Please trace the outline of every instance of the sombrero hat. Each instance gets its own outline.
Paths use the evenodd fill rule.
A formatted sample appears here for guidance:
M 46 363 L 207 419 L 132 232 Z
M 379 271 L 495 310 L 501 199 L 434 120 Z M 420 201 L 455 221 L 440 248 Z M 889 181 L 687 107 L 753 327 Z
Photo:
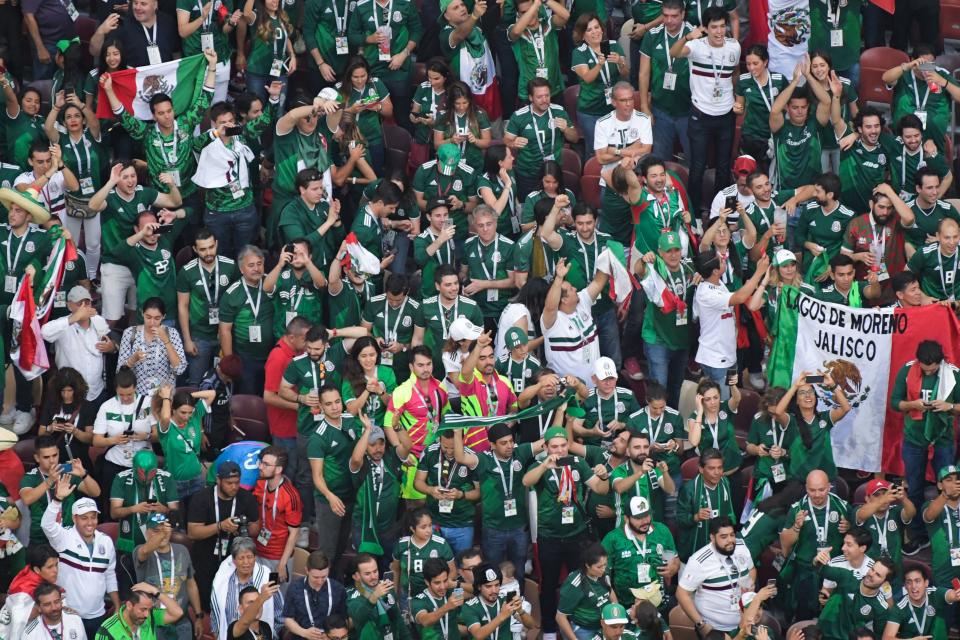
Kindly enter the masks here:
M 44 205 L 38 200 L 39 191 L 33 188 L 29 188 L 22 193 L 10 188 L 0 188 L 0 201 L 8 210 L 15 204 L 29 213 L 33 221 L 38 224 L 46 223 L 50 219 L 51 215 Z

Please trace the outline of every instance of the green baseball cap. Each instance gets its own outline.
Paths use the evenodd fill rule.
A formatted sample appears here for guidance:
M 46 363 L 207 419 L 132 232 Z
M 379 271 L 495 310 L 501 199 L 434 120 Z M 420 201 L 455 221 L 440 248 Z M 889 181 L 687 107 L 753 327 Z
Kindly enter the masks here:
M 566 431 L 563 427 L 555 426 L 547 429 L 544 435 L 544 441 L 547 442 L 552 439 L 558 437 L 567 440 L 568 436 Z
M 948 476 L 952 475 L 956 475 L 960 476 L 960 469 L 955 465 L 948 465 L 941 468 L 938 473 L 937 476 L 938 481 L 942 481 L 944 479 Z
M 80 45 L 81 43 L 79 37 L 75 37 L 71 39 L 62 39 L 56 42 L 56 47 L 61 54 L 65 53 L 69 49 L 71 45 L 75 44 Z
M 440 0 L 439 6 L 441 15 L 445 13 L 445 12 L 451 3 L 452 4 L 453 0 Z
M 609 603 L 604 606 L 601 612 L 601 618 L 604 623 L 612 625 L 621 624 L 629 624 L 629 621 L 626 610 L 621 604 L 615 603 Z
M 505 334 L 505 344 L 507 348 L 511 350 L 522 345 L 528 344 L 529 340 L 527 333 L 518 327 L 513 327 Z
M 437 152 L 437 158 L 438 168 L 441 174 L 447 176 L 453 175 L 457 166 L 460 162 L 461 156 L 460 147 L 452 143 L 447 143 L 440 146 Z
M 668 232 L 660 235 L 658 245 L 659 250 L 664 251 L 675 249 L 680 249 L 682 248 L 679 236 L 676 232 Z

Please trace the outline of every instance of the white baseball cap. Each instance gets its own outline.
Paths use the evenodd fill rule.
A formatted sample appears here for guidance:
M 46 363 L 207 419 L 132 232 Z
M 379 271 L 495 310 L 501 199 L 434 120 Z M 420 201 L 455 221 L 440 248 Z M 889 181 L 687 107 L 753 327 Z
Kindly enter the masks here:
M 613 360 L 608 357 L 601 357 L 596 361 L 594 368 L 594 375 L 599 380 L 603 380 L 612 377 L 616 378 L 618 375 L 616 366 Z
M 100 511 L 95 501 L 90 498 L 85 497 L 78 500 L 73 504 L 72 511 L 73 518 L 82 515 L 93 512 L 100 513 Z
M 481 335 L 483 331 L 482 327 L 477 326 L 464 316 L 459 316 L 451 323 L 449 331 L 449 336 L 453 341 L 468 340 L 475 340 Z

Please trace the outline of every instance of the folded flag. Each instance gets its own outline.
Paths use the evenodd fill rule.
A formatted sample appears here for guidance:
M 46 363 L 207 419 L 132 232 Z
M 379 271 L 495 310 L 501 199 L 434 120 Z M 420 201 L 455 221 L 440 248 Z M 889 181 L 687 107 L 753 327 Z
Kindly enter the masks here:
M 202 80 L 207 64 L 205 57 L 200 54 L 176 60 L 130 69 L 110 73 L 114 93 L 127 112 L 144 121 L 154 120 L 148 104 L 153 95 L 164 94 L 170 97 L 176 114 L 180 114 L 193 104 L 202 86 Z M 114 118 L 109 100 L 101 86 L 99 93 L 97 108 L 97 118 Z
M 33 380 L 49 369 L 50 365 L 41 333 L 34 300 L 33 289 L 30 278 L 25 276 L 21 280 L 17 294 L 10 308 L 10 318 L 13 323 L 12 328 L 11 360 L 27 380 Z
M 36 275 L 37 280 L 36 295 L 37 308 L 36 315 L 40 322 L 45 322 L 53 308 L 56 297 L 61 288 L 67 264 L 77 259 L 78 255 L 74 243 L 63 238 L 60 231 L 63 227 L 55 226 L 47 234 L 54 238 L 52 248 L 44 269 Z
M 369 276 L 379 275 L 380 271 L 380 260 L 371 252 L 362 246 L 354 232 L 350 232 L 345 240 L 346 244 L 346 255 L 342 258 L 341 263 L 344 269 L 348 269 L 353 268 L 357 273 Z
M 621 243 L 614 241 L 608 241 L 603 251 L 598 255 L 595 266 L 596 270 L 610 275 L 609 286 L 610 297 L 619 305 L 627 301 L 632 293 L 635 282 L 627 269 L 625 250 Z
M 668 314 L 674 311 L 681 315 L 685 313 L 687 307 L 686 302 L 675 293 L 667 284 L 669 278 L 667 266 L 660 256 L 656 256 L 655 261 L 652 266 L 648 266 L 644 277 L 640 284 L 650 301 L 664 314 Z

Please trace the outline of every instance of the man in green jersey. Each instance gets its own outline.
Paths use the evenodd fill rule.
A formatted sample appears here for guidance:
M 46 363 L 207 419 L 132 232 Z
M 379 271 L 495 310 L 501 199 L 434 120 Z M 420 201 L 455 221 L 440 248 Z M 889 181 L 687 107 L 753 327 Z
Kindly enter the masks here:
M 795 69 L 792 80 L 777 96 L 770 110 L 769 123 L 773 138 L 779 189 L 795 189 L 803 185 L 810 184 L 821 171 L 820 127 L 827 125 L 830 120 L 830 98 L 819 82 L 812 77 L 808 62 L 802 60 Z M 814 118 L 810 118 L 811 90 L 816 101 Z M 798 84 L 802 76 L 808 81 L 803 89 L 798 90 Z
M 655 380 L 648 380 L 646 384 L 646 407 L 629 415 L 627 422 L 627 428 L 630 433 L 644 433 L 648 435 L 650 443 L 650 454 L 656 463 L 662 461 L 667 462 L 667 473 L 672 479 L 675 487 L 679 488 L 682 483 L 680 468 L 680 454 L 683 450 L 683 440 L 685 432 L 684 422 L 678 412 L 670 406 L 667 389 Z M 664 515 L 667 521 L 675 520 L 677 493 L 665 495 Z
M 240 249 L 238 260 L 241 277 L 224 292 L 219 308 L 219 336 L 222 355 L 226 356 L 235 353 L 243 360 L 244 374 L 237 384 L 236 393 L 262 394 L 264 379 L 264 367 L 272 345 L 274 314 L 275 309 L 272 303 L 272 292 L 284 264 L 281 260 L 264 279 L 264 254 L 258 247 L 247 245 Z
M 839 254 L 847 225 L 855 216 L 854 212 L 842 205 L 839 201 L 842 185 L 839 177 L 831 173 L 825 173 L 814 179 L 815 193 L 815 200 L 801 210 L 794 235 L 794 243 L 804 256 L 804 261 L 806 268 L 806 281 L 823 281 L 831 258 Z
M 559 161 L 564 142 L 575 143 L 579 137 L 573 121 L 562 106 L 551 103 L 551 83 L 543 76 L 532 77 L 525 84 L 530 104 L 519 109 L 512 114 L 505 128 L 504 143 L 517 154 L 515 171 L 517 176 L 516 192 L 522 198 L 541 187 L 541 167 L 546 160 Z M 559 57 L 551 57 L 552 63 L 559 66 Z M 526 41 L 529 36 L 523 35 L 524 46 L 534 46 Z M 550 0 L 550 4 L 562 7 L 554 0 Z M 533 0 L 533 4 L 540 4 L 539 0 Z M 559 16 L 555 12 L 554 19 Z
M 883 590 L 884 584 L 895 577 L 897 569 L 889 557 L 881 557 L 861 580 L 852 572 L 842 567 L 824 566 L 821 572 L 823 579 L 837 582 L 837 589 L 824 606 L 816 623 L 824 640 L 848 640 L 856 630 L 865 626 L 878 631 L 886 624 L 889 606 Z
M 428 227 L 415 238 L 413 244 L 414 262 L 422 270 L 420 296 L 423 300 L 433 295 L 435 270 L 442 265 L 455 266 L 457 261 L 457 251 L 454 239 L 456 232 L 455 224 L 451 216 L 451 210 L 445 199 L 430 199 L 424 210 Z
M 507 25 L 506 37 L 512 46 L 519 70 L 518 87 L 527 87 L 529 94 L 530 83 L 535 80 L 543 80 L 545 89 L 549 96 L 559 96 L 565 87 L 559 52 L 559 33 L 570 18 L 570 11 L 564 3 L 556 0 L 520 0 L 516 5 L 512 23 Z M 528 193 L 534 189 L 525 190 L 521 181 L 519 193 Z M 504 15 L 504 22 L 510 22 L 510 16 Z
M 745 212 L 750 218 L 756 230 L 757 241 L 750 251 L 750 259 L 755 262 L 765 251 L 772 261 L 777 251 L 786 247 L 787 239 L 787 219 L 794 216 L 800 203 L 815 197 L 815 188 L 811 185 L 805 185 L 792 189 L 775 190 L 768 174 L 762 171 L 757 171 L 747 177 L 747 185 L 754 197 L 754 201 L 745 207 Z
M 619 603 L 629 607 L 635 600 L 632 589 L 646 586 L 653 582 L 659 582 L 663 590 L 680 569 L 680 561 L 677 554 L 673 536 L 665 524 L 653 520 L 650 501 L 642 496 L 632 496 L 626 504 L 622 523 L 605 536 L 602 543 L 608 554 L 611 581 Z
M 686 481 L 680 489 L 677 501 L 677 522 L 680 527 L 678 534 L 678 550 L 681 560 L 685 561 L 697 550 L 709 542 L 711 522 L 722 517 L 735 518 L 730 482 L 723 474 L 723 455 L 718 449 L 708 448 L 701 453 L 699 461 L 699 474 L 691 481 Z
M 664 522 L 664 512 L 665 496 L 676 494 L 676 487 L 669 473 L 669 467 L 665 461 L 655 461 L 650 455 L 650 436 L 646 433 L 631 433 L 627 442 L 627 460 L 612 471 L 611 478 L 611 487 L 615 496 L 616 518 L 616 527 L 622 525 L 626 518 L 626 508 L 633 497 L 642 496 L 653 508 L 653 513 L 658 521 Z
M 411 346 L 414 332 L 414 322 L 420 312 L 420 302 L 411 297 L 409 291 L 409 280 L 405 275 L 393 273 L 386 280 L 385 293 L 372 297 L 363 308 L 361 327 L 369 331 L 381 347 L 380 364 L 392 367 L 398 379 L 402 379 L 409 374 L 409 357 L 408 352 Z
M 462 253 L 463 244 L 469 233 L 468 215 L 478 203 L 477 188 L 477 173 L 461 156 L 459 147 L 451 142 L 440 146 L 437 152 L 437 158 L 427 162 L 417 169 L 412 181 L 412 187 L 417 199 L 418 206 L 425 211 L 429 211 L 431 207 L 428 202 L 434 199 L 447 204 L 448 213 L 456 228 L 455 240 L 458 256 Z
M 535 625 L 528 605 L 519 594 L 515 593 L 509 600 L 499 595 L 502 575 L 499 569 L 493 565 L 484 563 L 473 569 L 473 591 L 476 595 L 465 603 L 460 610 L 460 621 L 474 640 L 484 640 L 490 638 L 499 638 L 502 632 L 505 638 L 512 637 L 511 624 L 513 619 L 519 620 L 527 630 Z
M 960 468 L 951 464 L 939 468 L 937 474 L 939 492 L 937 496 L 923 505 L 922 518 L 930 539 L 931 551 L 931 565 L 936 585 L 945 588 L 950 585 L 954 579 L 960 578 L 960 565 L 957 560 L 960 555 L 960 537 L 958 533 L 957 511 L 960 506 Z
M 201 2 L 196 0 L 176 0 L 176 14 L 178 31 L 182 41 L 181 48 L 184 57 L 200 54 L 207 50 L 213 50 L 221 63 L 217 66 L 215 80 L 213 101 L 226 100 L 231 66 L 230 61 L 234 51 L 235 36 L 231 35 L 241 20 L 243 3 L 238 0 L 225 0 Z M 246 68 L 243 60 L 244 48 L 240 46 L 238 68 Z
M 947 300 L 952 302 L 957 299 L 957 281 L 960 274 L 960 259 L 957 248 L 960 243 L 960 224 L 952 218 L 944 217 L 938 222 L 937 241 L 927 245 L 916 251 L 907 263 L 907 269 L 918 276 L 923 293 L 937 300 Z
M 423 562 L 422 575 L 426 588 L 410 600 L 410 613 L 415 623 L 420 640 L 459 640 L 461 636 L 459 631 L 458 612 L 464 602 L 463 589 L 451 591 L 447 587 L 452 581 L 449 566 L 441 558 L 429 558 Z
M 193 250 L 196 257 L 181 268 L 176 281 L 179 326 L 183 339 L 184 350 L 188 358 L 187 385 L 199 386 L 200 381 L 212 364 L 213 358 L 219 347 L 218 334 L 220 300 L 226 289 L 237 277 L 237 269 L 234 260 L 217 254 L 218 246 L 216 238 L 209 229 L 200 229 L 194 237 Z
M 440 432 L 438 439 L 424 449 L 421 454 L 414 481 L 414 488 L 426 496 L 426 505 L 430 512 L 433 524 L 456 554 L 473 545 L 475 504 L 480 498 L 479 482 L 470 468 L 456 461 L 454 430 L 448 429 Z
M 147 210 L 139 214 L 133 235 L 117 248 L 115 255 L 118 262 L 128 267 L 134 279 L 137 293 L 137 322 L 142 322 L 143 303 L 150 298 L 157 297 L 163 300 L 166 309 L 171 311 L 177 308 L 176 283 L 176 268 L 173 252 L 174 243 L 185 225 L 186 212 L 182 208 L 175 211 L 161 210 L 158 215 L 151 210 Z
M 112 615 L 106 618 L 96 633 L 95 640 L 155 640 L 162 635 L 161 628 L 174 625 L 184 614 L 183 610 L 174 598 L 155 586 L 145 582 L 134 585 L 120 608 Z
M 850 80 L 854 86 L 859 84 L 860 71 L 858 46 L 861 41 L 861 0 L 848 0 L 843 4 L 829 0 L 811 0 L 809 7 L 810 38 L 807 45 L 810 52 L 822 51 L 828 53 L 834 70 Z
M 355 216 L 351 229 L 361 245 L 379 259 L 384 257 L 382 247 L 384 233 L 390 228 L 392 223 L 387 217 L 395 213 L 402 197 L 402 193 L 395 183 L 389 180 L 381 180 L 368 201 Z
M 914 179 L 917 171 L 925 167 L 931 168 L 939 176 L 941 184 L 938 190 L 938 197 L 942 198 L 953 182 L 953 175 L 948 160 L 943 153 L 936 152 L 935 145 L 923 142 L 923 126 L 921 121 L 913 112 L 903 116 L 897 123 L 897 147 L 890 163 L 890 184 L 905 202 L 912 200 L 917 194 Z M 928 148 L 932 145 L 933 149 Z
M 867 280 L 856 280 L 856 267 L 853 259 L 849 254 L 841 253 L 833 256 L 830 260 L 828 273 L 832 284 L 819 283 L 811 284 L 803 283 L 800 288 L 809 295 L 823 301 L 855 308 L 862 308 L 867 306 L 868 301 L 878 300 L 881 296 L 882 292 L 877 271 L 869 270 Z
M 686 157 L 690 157 L 690 145 L 687 131 L 691 99 L 689 73 L 689 61 L 685 58 L 674 58 L 668 53 L 673 44 L 691 31 L 692 27 L 685 20 L 685 5 L 683 0 L 662 0 L 659 17 L 648 14 L 644 25 L 636 24 L 633 32 L 649 27 L 659 19 L 663 23 L 648 29 L 639 44 L 639 50 L 635 50 L 635 35 L 631 33 L 631 66 L 639 65 L 636 70 L 632 69 L 631 77 L 639 77 L 640 110 L 653 119 L 653 154 L 662 158 L 672 157 L 675 142 L 678 138 Z M 647 2 L 633 4 L 632 12 L 655 9 L 656 2 Z
M 943 151 L 945 137 L 950 121 L 951 100 L 960 100 L 960 87 L 950 71 L 936 65 L 935 58 L 936 54 L 930 44 L 921 43 L 914 46 L 913 52 L 914 59 L 907 63 L 902 63 L 884 72 L 882 78 L 888 89 L 893 89 L 893 121 L 897 122 L 906 114 L 915 114 L 921 121 L 924 139 L 933 141 L 939 149 Z
M 852 130 L 843 117 L 841 111 L 842 84 L 835 74 L 831 80 L 831 120 L 838 140 L 854 133 L 857 139 L 847 149 L 841 149 L 841 158 L 839 170 L 841 181 L 844 186 L 840 199 L 843 205 L 858 214 L 869 211 L 869 202 L 876 186 L 885 181 L 891 160 L 896 151 L 896 141 L 892 135 L 883 131 L 885 121 L 877 109 L 869 105 L 860 110 L 854 118 Z
M 165 193 L 169 191 L 168 183 L 160 179 L 161 174 L 169 174 L 172 184 L 178 187 L 191 217 L 194 221 L 202 205 L 195 185 L 190 179 L 197 169 L 197 160 L 193 150 L 193 134 L 213 100 L 218 57 L 215 51 L 209 49 L 203 53 L 207 60 L 206 75 L 201 74 L 196 78 L 197 88 L 194 92 L 196 99 L 181 115 L 176 115 L 171 97 L 161 93 L 153 95 L 149 102 L 153 125 L 127 112 L 113 90 L 110 74 L 101 74 L 100 84 L 110 103 L 111 108 L 131 137 L 142 144 L 152 185 L 161 192 Z M 108 246 L 104 237 L 104 248 Z
M 327 85 L 333 84 L 342 74 L 348 63 L 350 48 L 347 31 L 351 16 L 356 7 L 350 0 L 322 0 L 304 4 L 303 40 L 307 50 L 309 67 L 313 73 L 309 75 L 311 92 L 316 94 L 321 79 Z
M 356 557 L 353 574 L 354 586 L 347 590 L 347 612 L 353 628 L 350 636 L 356 640 L 380 640 L 391 637 L 395 640 L 409 640 L 410 636 L 409 628 L 405 622 L 396 598 L 394 580 L 380 579 L 381 574 L 376 556 L 361 551 Z
M 594 386 L 582 405 L 586 412 L 582 425 L 574 425 L 574 432 L 576 436 L 583 439 L 584 444 L 597 445 L 609 443 L 617 434 L 626 428 L 626 422 L 629 415 L 639 409 L 636 399 L 632 390 L 617 385 L 618 379 L 618 369 L 612 359 L 603 355 L 594 365 L 591 377 Z
M 414 321 L 415 326 L 413 340 L 414 345 L 423 344 L 431 349 L 434 357 L 434 376 L 441 379 L 445 376 L 441 354 L 443 345 L 450 336 L 450 327 L 458 317 L 464 317 L 475 325 L 483 326 L 483 319 L 479 305 L 472 299 L 466 296 L 459 295 L 460 280 L 453 266 L 445 264 L 434 270 L 434 282 L 437 295 L 424 299 L 420 309 L 420 315 Z
M 285 334 L 286 325 L 299 316 L 315 321 L 323 317 L 323 288 L 326 284 L 326 278 L 322 272 L 311 260 L 309 242 L 304 238 L 298 238 L 284 245 L 279 261 L 283 266 L 276 281 L 264 284 L 264 291 L 273 297 L 275 305 L 274 340 L 278 339 Z
M 328 270 L 337 249 L 346 235 L 340 216 L 340 202 L 337 198 L 328 202 L 327 196 L 329 192 L 325 183 L 325 176 L 313 169 L 305 169 L 297 173 L 295 182 L 300 196 L 289 201 L 279 215 L 278 243 L 282 244 L 303 237 L 309 241 L 311 248 L 311 259 L 325 274 Z
M 936 243 L 939 224 L 945 218 L 950 218 L 960 223 L 960 212 L 949 202 L 939 199 L 943 189 L 943 181 L 935 170 L 931 167 L 924 167 L 917 170 L 914 176 L 914 185 L 917 197 L 909 204 L 915 215 L 915 225 L 907 230 L 907 240 L 919 251 L 925 244 Z
M 476 300 L 482 314 L 485 328 L 496 331 L 496 324 L 514 289 L 513 264 L 514 241 L 497 232 L 497 213 L 488 205 L 478 205 L 473 214 L 473 220 L 476 235 L 467 239 L 464 249 L 464 262 L 467 268 L 468 283 L 463 290 L 464 295 Z
M 875 478 L 868 482 L 866 489 L 866 503 L 857 509 L 853 519 L 858 527 L 862 527 L 870 532 L 872 542 L 866 554 L 875 559 L 883 555 L 890 556 L 899 567 L 905 549 L 912 556 L 919 550 L 919 545 L 912 542 L 909 546 L 904 544 L 904 531 L 913 521 L 917 513 L 917 509 L 906 493 L 903 487 L 882 479 Z
M 910 564 L 903 568 L 903 578 L 905 595 L 889 609 L 883 635 L 884 639 L 923 637 L 933 640 L 947 640 L 949 623 L 952 611 L 950 606 L 960 601 L 960 594 L 959 590 L 930 586 L 930 570 L 926 564 Z

